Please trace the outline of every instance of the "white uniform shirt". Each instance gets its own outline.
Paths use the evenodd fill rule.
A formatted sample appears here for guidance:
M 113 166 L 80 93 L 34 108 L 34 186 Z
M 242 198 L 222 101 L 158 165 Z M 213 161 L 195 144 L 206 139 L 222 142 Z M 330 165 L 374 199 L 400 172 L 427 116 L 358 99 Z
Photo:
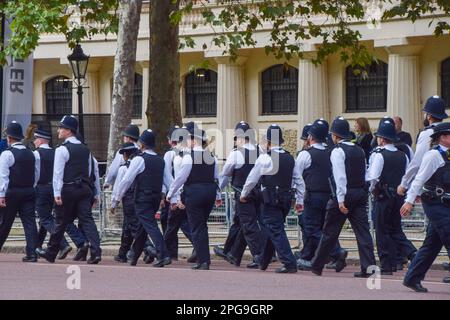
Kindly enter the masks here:
M 65 165 L 70 160 L 70 155 L 68 149 L 63 145 L 62 145 L 55 149 L 55 156 L 53 178 L 53 185 L 54 197 L 61 197 L 61 193 L 64 182 L 63 183 Z M 72 136 L 65 140 L 65 142 L 69 142 L 75 144 L 82 144 L 76 137 Z M 88 166 L 88 172 L 89 176 L 91 175 L 92 165 L 92 157 L 90 153 L 87 164 Z M 99 181 L 98 177 L 95 181 Z
M 128 168 L 124 165 L 122 165 L 119 169 L 116 177 L 112 192 L 111 199 L 111 207 L 114 209 L 120 200 L 118 200 L 118 195 L 119 185 L 125 175 Z M 128 188 L 127 190 L 124 192 L 127 192 Z
M 414 179 L 417 174 L 423 158 L 426 152 L 430 150 L 431 139 L 430 135 L 434 132 L 433 128 L 429 128 L 429 129 L 422 131 L 419 136 L 417 142 L 415 154 L 411 161 L 401 182 L 401 186 L 407 189 L 409 188 L 411 183 Z M 437 125 L 439 123 L 433 123 L 431 126 Z
M 369 191 L 372 192 L 378 182 L 384 167 L 384 159 L 381 153 L 375 151 L 371 156 L 369 160 L 370 164 L 368 170 L 366 174 L 366 181 L 370 183 Z M 389 144 L 383 147 L 380 147 L 380 149 L 385 149 L 394 152 L 398 150 L 393 144 Z M 409 160 L 406 154 L 403 154 L 406 159 L 405 170 L 409 164 Z
M 306 189 L 306 186 L 303 177 L 303 172 L 307 169 L 311 167 L 312 163 L 311 157 L 309 152 L 306 150 L 302 150 L 298 155 L 296 161 L 296 165 L 298 172 L 300 176 L 299 183 L 299 189 L 298 193 L 299 195 L 297 199 L 297 203 L 303 205 L 304 203 L 304 197 Z M 325 150 L 326 148 L 324 144 L 320 143 L 315 143 L 310 147 L 315 148 L 321 150 Z
M 115 203 L 111 203 L 112 207 L 115 207 L 116 203 L 121 200 L 126 192 L 131 186 L 135 180 L 137 176 L 145 170 L 145 160 L 140 156 L 136 156 L 131 160 L 130 165 L 117 187 L 116 190 L 117 190 L 116 195 L 114 201 Z M 165 166 L 164 170 L 163 183 L 162 193 L 166 193 L 166 191 L 170 186 L 172 184 L 173 178 L 171 174 Z M 151 155 L 157 155 L 154 151 L 148 149 L 143 152 Z
M 14 166 L 15 160 L 14 156 L 10 150 L 6 150 L 1 153 L 0 158 L 0 197 L 4 198 L 7 192 L 9 184 L 10 167 Z M 34 186 L 36 186 L 38 181 L 40 177 L 40 158 L 36 158 L 36 154 L 33 153 L 35 157 L 35 177 Z M 12 148 L 21 149 L 27 149 L 22 143 L 18 142 L 11 145 Z
M 332 164 L 332 169 L 334 180 L 336 184 L 336 193 L 337 201 L 340 203 L 344 202 L 347 191 L 347 179 L 345 167 L 345 153 L 342 148 L 335 148 L 331 153 L 330 159 Z M 354 146 L 356 144 L 346 141 L 340 143 L 342 143 L 350 146 Z
M 113 185 L 117 176 L 119 169 L 125 162 L 122 155 L 117 150 L 115 157 L 112 162 L 107 171 L 105 180 L 104 184 L 107 185 Z M 138 144 L 133 142 L 136 148 L 139 148 Z
M 263 175 L 269 175 L 274 174 L 273 162 L 271 156 L 267 154 L 261 154 L 257 159 L 254 166 L 250 172 L 248 176 L 242 191 L 241 196 L 245 198 L 257 184 Z M 294 165 L 292 176 L 292 186 L 296 191 L 296 196 L 297 202 L 301 195 L 299 192 L 300 188 L 299 186 L 301 177 L 300 177 L 297 166 Z M 285 153 L 285 151 L 279 147 L 272 147 L 270 152 Z
M 175 203 L 178 197 L 178 193 L 181 188 L 187 180 L 189 176 L 193 166 L 193 160 L 191 154 L 185 154 L 182 159 L 181 165 L 179 171 L 175 176 L 173 183 L 170 187 L 167 197 L 170 198 L 170 203 Z M 218 163 L 216 157 L 214 157 L 214 179 L 218 180 Z M 197 146 L 192 149 L 194 151 L 204 151 L 203 147 Z M 216 198 L 217 200 L 221 199 L 221 195 L 220 190 L 217 190 Z
M 229 182 L 229 178 L 232 177 L 234 170 L 240 169 L 245 163 L 245 158 L 243 153 L 238 149 L 236 149 L 231 151 L 222 169 L 222 172 L 219 179 L 219 186 L 222 191 Z M 252 151 L 256 150 L 256 148 L 253 144 L 247 143 L 242 146 L 246 149 Z M 253 159 L 254 163 L 257 159 Z
M 433 149 L 426 152 L 420 165 L 418 172 L 413 181 L 410 188 L 407 193 L 406 202 L 413 204 L 416 198 L 421 192 L 423 186 L 433 175 L 439 168 L 444 166 L 445 162 L 442 156 L 438 150 Z M 440 144 L 440 147 L 445 153 L 448 149 Z

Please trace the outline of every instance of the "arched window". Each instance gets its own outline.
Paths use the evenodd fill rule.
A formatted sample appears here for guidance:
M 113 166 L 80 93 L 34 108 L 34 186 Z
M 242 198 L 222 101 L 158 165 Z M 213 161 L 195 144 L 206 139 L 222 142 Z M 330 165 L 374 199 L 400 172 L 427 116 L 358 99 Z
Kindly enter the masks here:
M 143 107 L 142 100 L 143 80 L 143 76 L 137 73 L 135 73 L 134 85 L 133 94 L 133 104 L 132 117 L 136 119 L 141 119 L 142 117 L 142 105 Z
M 388 65 L 381 61 L 377 62 L 373 62 L 366 70 L 368 75 L 365 79 L 362 75 L 355 75 L 354 70 L 351 66 L 346 68 L 346 112 L 377 111 L 386 111 L 387 105 L 387 93 L 388 71 Z
M 442 62 L 441 67 L 441 95 L 444 100 L 446 103 L 446 107 L 450 109 L 450 57 L 448 58 Z
M 217 112 L 217 74 L 215 71 L 206 69 L 198 69 L 185 76 L 185 98 L 186 116 L 191 117 L 195 117 L 216 116 Z
M 298 109 L 298 69 L 286 64 L 280 64 L 271 67 L 262 72 L 262 115 L 279 114 L 296 114 Z
M 61 115 L 66 114 L 72 114 L 72 80 L 64 76 L 58 76 L 48 80 L 45 84 L 45 99 L 46 103 L 45 105 L 47 114 Z

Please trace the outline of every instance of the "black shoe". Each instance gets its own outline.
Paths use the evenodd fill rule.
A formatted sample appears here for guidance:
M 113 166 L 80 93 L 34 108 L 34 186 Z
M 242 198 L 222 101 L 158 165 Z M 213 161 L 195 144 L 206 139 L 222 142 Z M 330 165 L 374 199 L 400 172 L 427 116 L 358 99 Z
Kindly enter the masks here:
M 226 256 L 226 260 L 231 264 L 237 266 L 235 267 L 239 267 L 240 265 L 240 264 L 235 257 L 234 258 L 231 254 L 227 254 Z
M 38 255 L 46 260 L 51 263 L 54 263 L 55 262 L 55 258 L 54 256 L 50 256 L 49 252 L 47 250 L 43 250 L 39 252 L 38 251 Z
M 155 258 L 153 255 L 145 254 L 143 260 L 145 263 L 146 264 L 150 264 L 154 262 Z M 137 259 L 136 262 L 137 264 Z M 132 260 L 134 260 L 133 258 Z
M 322 271 L 324 270 L 320 269 L 316 269 L 312 268 L 309 270 L 314 274 L 318 276 L 322 276 Z
M 172 261 L 170 257 L 166 257 L 160 260 L 156 260 L 153 264 L 153 267 L 163 267 L 167 265 L 169 265 L 173 262 Z
M 209 270 L 209 263 L 198 263 L 191 268 L 194 270 Z
M 191 255 L 192 256 L 188 257 L 187 262 L 190 263 L 196 263 L 198 259 L 197 260 L 197 255 L 195 251 L 196 250 L 193 250 Z
M 128 260 L 128 261 L 131 267 L 132 266 L 136 266 L 138 261 L 138 258 L 137 258 L 133 256 L 134 257 L 130 257 L 132 258 Z
M 35 252 L 38 258 L 40 258 L 44 253 L 45 255 L 45 250 L 40 247 L 39 247 L 35 249 Z
M 374 274 L 372 273 L 368 273 L 364 271 L 362 271 L 354 273 L 354 277 L 359 278 L 368 278 L 372 275 Z
M 379 273 L 382 275 L 389 276 L 393 275 L 393 272 L 389 270 L 383 270 Z
M 250 263 L 246 265 L 247 268 L 252 269 L 257 269 L 259 266 L 259 264 L 253 261 L 253 262 Z
M 450 283 L 450 276 L 448 277 L 444 277 L 443 279 L 443 283 Z
M 346 261 L 347 255 L 348 257 L 348 252 L 344 250 L 342 250 L 339 254 L 339 256 L 336 261 L 336 266 L 335 270 L 336 272 L 340 272 L 347 266 Z
M 444 269 L 445 270 L 446 270 L 450 271 L 450 263 L 448 262 L 444 262 L 442 265 Z
M 328 264 L 326 264 L 325 268 L 328 269 L 332 270 L 336 270 L 336 262 L 334 261 L 329 262 Z
M 127 263 L 127 261 L 128 261 L 126 257 L 120 255 L 116 255 L 115 257 L 114 255 L 114 261 L 121 263 Z
M 217 245 L 215 246 L 214 246 L 213 250 L 216 255 L 225 259 L 227 258 L 227 256 L 224 252 L 224 249 Z
M 294 254 L 294 256 L 296 259 L 297 260 L 301 258 L 302 258 L 301 255 L 301 251 L 296 251 L 292 254 Z
M 402 271 L 404 269 L 404 265 L 402 263 L 398 263 L 395 268 L 397 272 L 398 271 Z
M 144 250 L 144 254 L 145 253 L 156 258 L 157 256 L 157 252 L 156 248 L 152 245 L 147 246 Z
M 98 264 L 101 260 L 101 256 L 92 256 L 87 260 L 87 264 Z
M 311 261 L 303 260 L 305 259 L 298 259 L 297 262 L 297 266 L 298 270 L 306 271 L 310 271 L 311 269 Z
M 69 253 L 70 252 L 72 251 L 72 247 L 70 246 L 68 246 L 63 249 L 59 251 L 57 258 L 59 260 L 64 260 L 67 256 Z
M 74 257 L 73 260 L 76 261 L 86 261 L 89 249 L 89 244 L 84 244 L 82 247 L 78 248 L 77 252 Z
M 22 261 L 28 263 L 32 262 L 36 262 L 38 261 L 37 256 L 26 256 L 22 258 Z
M 428 289 L 427 289 L 420 284 L 422 283 L 409 284 L 404 281 L 403 284 L 405 286 L 415 291 L 415 292 L 424 293 L 428 292 Z
M 274 271 L 277 273 L 297 273 L 297 268 L 288 268 L 284 266 L 279 268 L 278 268 Z

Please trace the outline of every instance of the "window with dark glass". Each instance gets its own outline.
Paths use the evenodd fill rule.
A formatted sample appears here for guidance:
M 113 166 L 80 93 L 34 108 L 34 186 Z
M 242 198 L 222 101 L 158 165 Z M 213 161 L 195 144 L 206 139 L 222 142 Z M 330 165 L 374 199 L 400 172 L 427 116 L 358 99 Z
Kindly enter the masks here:
M 134 85 L 133 94 L 133 102 L 132 117 L 136 119 L 141 119 L 142 117 L 142 100 L 143 80 L 143 76 L 138 73 L 135 73 Z
M 446 107 L 450 109 L 450 57 L 448 58 L 442 62 L 441 67 L 441 95 L 444 100 L 446 103 Z
M 354 68 L 350 66 L 346 68 L 346 112 L 353 112 L 386 111 L 387 107 L 387 93 L 388 71 L 388 64 L 381 61 L 373 62 L 365 70 L 359 74 L 355 74 Z
M 281 114 L 296 114 L 298 109 L 298 69 L 286 64 L 280 64 L 271 67 L 262 72 L 262 115 Z
M 215 71 L 206 69 L 198 69 L 185 76 L 185 101 L 186 117 L 199 117 L 216 116 L 217 110 L 217 74 Z
M 55 115 L 72 114 L 72 80 L 64 76 L 58 76 L 48 80 L 45 84 L 45 105 L 47 114 L 57 114 Z

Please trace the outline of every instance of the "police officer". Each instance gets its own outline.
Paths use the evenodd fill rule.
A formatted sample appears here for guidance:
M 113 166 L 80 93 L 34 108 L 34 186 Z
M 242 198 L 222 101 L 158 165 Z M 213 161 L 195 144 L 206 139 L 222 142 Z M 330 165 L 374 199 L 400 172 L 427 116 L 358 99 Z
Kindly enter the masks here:
M 372 156 L 366 179 L 370 184 L 369 191 L 372 192 L 374 199 L 373 207 L 375 217 L 374 221 L 376 233 L 376 238 L 377 250 L 380 261 L 382 275 L 392 275 L 397 269 L 397 256 L 406 257 L 411 261 L 417 250 L 406 237 L 401 226 L 401 222 L 400 209 L 404 201 L 404 197 L 397 195 L 396 189 L 399 184 L 408 164 L 408 156 L 393 145 L 398 139 L 394 124 L 386 119 L 380 125 L 376 134 L 379 146 Z
M 193 244 L 190 227 L 187 218 L 186 209 L 183 202 L 184 198 L 183 197 L 172 210 L 170 207 L 170 202 L 165 201 L 165 206 L 161 210 L 167 211 L 167 225 L 165 231 L 163 228 L 164 239 L 170 255 L 173 260 L 178 260 L 178 231 L 181 229 L 187 239 Z M 164 156 L 165 164 L 174 179 L 180 169 L 183 156 L 183 152 L 187 151 L 185 130 L 183 130 L 178 126 L 174 126 L 169 130 L 168 139 L 172 147 L 171 150 L 167 151 Z M 197 259 L 195 251 L 195 249 L 187 260 L 188 263 L 194 263 Z
M 344 224 L 348 217 L 356 237 L 361 264 L 361 271 L 354 274 L 355 277 L 367 277 L 371 274 L 367 272 L 367 267 L 375 265 L 375 261 L 373 243 L 369 228 L 368 218 L 366 210 L 368 195 L 365 185 L 366 159 L 364 151 L 358 146 L 348 140 L 351 138 L 349 122 L 342 117 L 338 117 L 333 121 L 331 129 L 332 139 L 336 145 L 331 153 L 331 157 L 333 184 L 333 197 L 329 202 L 327 206 L 327 212 L 323 229 L 323 234 L 311 265 L 313 274 L 320 275 L 331 251 L 335 245 Z
M 167 200 L 172 203 L 174 209 L 178 201 L 177 196 L 179 190 L 183 185 L 184 202 L 191 231 L 195 251 L 197 255 L 198 263 L 191 268 L 198 270 L 209 270 L 210 262 L 209 242 L 207 221 L 216 201 L 216 206 L 221 206 L 221 196 L 217 186 L 218 174 L 218 170 L 217 159 L 209 152 L 205 150 L 206 144 L 206 137 L 205 132 L 191 123 L 186 126 L 189 136 L 187 142 L 190 151 L 183 156 L 179 174 L 176 176 L 167 196 Z
M 92 215 L 93 196 L 94 196 L 93 188 L 91 181 L 91 175 L 94 170 L 92 156 L 90 150 L 79 140 L 75 137 L 78 129 L 78 120 L 73 116 L 66 115 L 62 119 L 58 127 L 58 138 L 65 140 L 55 151 L 54 169 L 53 176 L 53 187 L 54 197 L 56 205 L 55 210 L 55 216 L 56 220 L 55 229 L 50 238 L 48 248 L 40 256 L 44 257 L 49 262 L 53 263 L 56 257 L 58 248 L 68 224 L 72 223 L 76 217 L 77 218 L 88 241 L 90 243 L 91 255 L 87 262 L 89 264 L 98 264 L 101 260 L 101 252 L 99 234 Z
M 123 217 L 122 226 L 121 243 L 118 254 L 114 258 L 115 261 L 125 263 L 127 262 L 127 253 L 130 249 L 140 225 L 135 212 L 134 197 L 134 191 L 135 193 L 134 185 L 131 186 L 125 193 L 122 199 Z M 125 162 L 119 169 L 113 188 L 111 213 L 115 214 L 115 207 L 119 201 L 117 199 L 117 194 L 120 182 L 121 182 L 129 166 L 131 161 L 138 153 L 139 149 L 133 143 L 129 142 L 123 144 L 118 153 L 122 155 Z
M 424 210 L 429 222 L 426 237 L 422 246 L 418 251 L 411 264 L 405 276 L 403 284 L 407 287 L 418 292 L 427 292 L 427 289 L 422 286 L 421 282 L 425 277 L 426 273 L 441 250 L 443 246 L 449 251 L 450 247 L 450 133 L 450 123 L 442 123 L 433 127 L 434 132 L 430 136 L 435 146 L 430 150 L 426 152 L 420 165 L 419 171 L 415 177 L 407 194 L 406 200 L 401 209 L 402 216 L 406 216 L 411 213 L 416 197 L 423 191 L 421 197 Z
M 106 175 L 105 183 L 104 184 L 104 188 L 108 188 L 113 185 L 118 173 L 119 169 L 125 162 L 122 155 L 117 150 L 115 157 L 110 166 Z M 136 148 L 139 148 L 137 142 L 139 139 L 140 134 L 139 127 L 132 123 L 128 125 L 122 133 L 123 139 L 123 143 L 130 143 L 134 144 Z
M 445 113 L 445 101 L 438 96 L 432 96 L 427 101 L 423 109 L 425 116 L 424 123 L 425 127 L 418 136 L 417 141 L 415 154 L 413 158 L 410 162 L 401 183 L 398 187 L 398 191 L 399 195 L 405 195 L 406 190 L 410 187 L 410 185 L 417 173 L 425 153 L 430 150 L 431 136 L 433 133 L 433 127 L 437 125 L 449 116 Z
M 141 153 L 133 158 L 123 178 L 118 186 L 117 195 L 113 200 L 115 202 L 120 201 L 132 184 L 135 183 L 135 195 L 134 197 L 136 214 L 142 227 L 138 232 L 133 246 L 134 256 L 130 264 L 135 265 L 144 248 L 147 235 L 151 238 L 156 248 L 158 256 L 157 260 L 153 264 L 154 267 L 163 267 L 172 263 L 156 220 L 155 215 L 159 208 L 161 203 L 163 190 L 163 184 L 167 189 L 172 181 L 172 177 L 165 165 L 164 160 L 153 151 L 155 144 L 155 134 L 151 129 L 147 129 L 140 136 L 139 141 L 141 149 Z M 113 208 L 116 203 L 112 203 Z
M 23 259 L 23 262 L 37 262 L 37 257 L 35 252 L 37 237 L 37 229 L 35 217 L 35 199 L 34 186 L 39 179 L 40 171 L 40 163 L 31 150 L 25 147 L 20 141 L 24 138 L 22 128 L 20 124 L 13 121 L 7 125 L 6 131 L 8 148 L 0 154 L 0 251 L 8 236 L 17 213 L 18 213 L 24 228 L 26 240 L 26 255 Z
M 41 227 L 45 228 L 44 239 L 47 232 L 52 233 L 54 229 L 55 219 L 53 215 L 54 203 L 53 188 L 52 184 L 53 178 L 53 172 L 55 152 L 49 145 L 51 138 L 51 133 L 39 127 L 34 134 L 34 144 L 36 148 L 34 152 L 36 158 L 40 159 L 40 177 L 35 190 L 36 192 L 36 210 L 38 214 Z M 87 256 L 88 251 L 88 247 L 85 243 L 86 239 L 81 231 L 72 223 L 68 225 L 68 226 L 66 231 L 79 250 L 84 251 Z M 60 251 L 57 258 L 63 260 L 72 249 L 64 236 L 61 242 Z M 41 251 L 41 250 L 38 245 L 37 251 Z
M 235 241 L 230 251 L 227 256 L 228 261 L 234 265 L 239 266 L 246 247 L 248 246 L 255 261 L 261 253 L 261 249 L 265 241 L 265 237 L 258 223 L 258 219 L 260 212 L 260 194 L 257 186 L 251 190 L 246 202 L 240 202 L 239 199 L 245 182 L 259 155 L 259 149 L 253 144 L 254 138 L 254 132 L 246 122 L 242 121 L 235 126 L 235 136 L 236 148 L 231 151 L 223 168 L 220 180 L 220 189 L 224 189 L 231 176 L 231 186 L 234 191 L 236 204 L 235 209 L 235 217 L 238 221 L 243 238 L 240 242 Z M 249 267 L 256 267 L 253 262 Z
M 295 188 L 298 196 L 298 186 L 300 179 L 298 172 L 295 166 L 295 160 L 287 151 L 279 146 L 283 144 L 282 129 L 276 124 L 272 124 L 267 130 L 268 150 L 267 154 L 261 154 L 258 158 L 253 168 L 250 172 L 241 193 L 240 201 L 244 203 L 249 201 L 249 196 L 254 187 L 261 181 L 263 203 L 262 216 L 265 227 L 268 231 L 269 239 L 262 250 L 261 256 L 259 259 L 259 266 L 261 270 L 266 270 L 272 259 L 275 250 L 279 259 L 283 266 L 275 271 L 278 273 L 293 273 L 297 272 L 297 267 L 296 260 L 292 252 L 284 227 L 285 219 L 290 210 L 292 199 L 291 187 Z
M 300 187 L 300 196 L 297 200 L 296 211 L 301 214 L 302 227 L 304 236 L 303 247 L 298 264 L 299 269 L 309 270 L 311 266 L 310 263 L 319 244 L 322 234 L 322 228 L 324 223 L 326 212 L 326 206 L 331 197 L 330 181 L 332 170 L 329 151 L 324 144 L 328 134 L 328 124 L 321 120 L 317 120 L 310 128 L 308 132 L 308 144 L 311 147 L 299 153 L 296 162 L 296 166 L 299 173 L 303 177 Z M 335 263 L 335 267 L 336 272 L 342 271 L 346 265 L 347 251 L 342 250 L 338 241 L 330 254 Z

